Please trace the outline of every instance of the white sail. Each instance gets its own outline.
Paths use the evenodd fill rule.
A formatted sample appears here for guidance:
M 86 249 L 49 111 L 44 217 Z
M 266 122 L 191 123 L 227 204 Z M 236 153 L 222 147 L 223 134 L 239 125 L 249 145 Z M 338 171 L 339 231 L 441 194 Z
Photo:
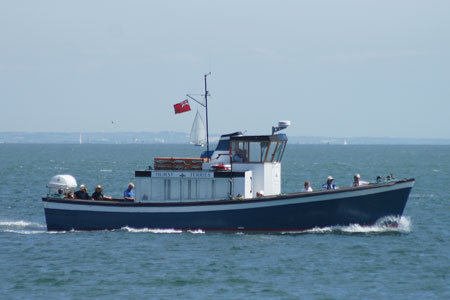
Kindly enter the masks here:
M 197 111 L 191 131 L 190 136 L 190 143 L 199 146 L 203 146 L 203 145 L 206 141 L 206 130 L 204 122 L 200 114 L 197 109 Z

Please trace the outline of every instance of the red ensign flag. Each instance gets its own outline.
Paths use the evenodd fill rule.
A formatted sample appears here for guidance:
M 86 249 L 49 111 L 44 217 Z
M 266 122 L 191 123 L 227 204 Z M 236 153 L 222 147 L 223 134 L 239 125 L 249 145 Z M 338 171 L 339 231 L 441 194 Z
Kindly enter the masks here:
M 177 114 L 189 111 L 191 110 L 188 100 L 187 99 L 183 101 L 174 105 L 175 113 L 176 114 Z

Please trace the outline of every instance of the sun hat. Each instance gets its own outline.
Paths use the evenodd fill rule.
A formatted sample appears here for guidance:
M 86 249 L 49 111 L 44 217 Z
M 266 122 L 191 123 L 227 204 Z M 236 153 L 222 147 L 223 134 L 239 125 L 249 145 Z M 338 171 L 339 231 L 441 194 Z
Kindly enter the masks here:
M 332 176 L 328 176 L 328 180 L 333 180 L 333 177 Z

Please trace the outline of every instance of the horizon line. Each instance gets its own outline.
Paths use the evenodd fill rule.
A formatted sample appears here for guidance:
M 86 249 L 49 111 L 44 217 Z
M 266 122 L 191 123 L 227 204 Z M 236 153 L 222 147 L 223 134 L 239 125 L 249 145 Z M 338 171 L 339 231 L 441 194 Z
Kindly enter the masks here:
M 171 133 L 182 134 L 187 136 L 190 134 L 186 132 L 167 130 L 165 131 L 67 131 L 63 132 L 55 131 L 0 131 L 0 135 L 3 134 L 64 134 L 68 135 L 75 134 L 79 135 L 80 134 L 130 134 L 132 133 L 137 134 L 141 133 L 154 134 Z M 348 136 L 337 136 L 299 135 L 291 135 L 285 134 L 289 137 L 294 138 L 308 138 L 331 139 L 388 139 L 393 140 L 397 139 L 402 140 L 431 140 L 450 141 L 450 137 L 447 138 L 443 137 L 400 137 L 378 136 L 356 136 L 352 137 Z M 223 134 L 216 134 L 214 132 L 211 136 L 219 137 Z

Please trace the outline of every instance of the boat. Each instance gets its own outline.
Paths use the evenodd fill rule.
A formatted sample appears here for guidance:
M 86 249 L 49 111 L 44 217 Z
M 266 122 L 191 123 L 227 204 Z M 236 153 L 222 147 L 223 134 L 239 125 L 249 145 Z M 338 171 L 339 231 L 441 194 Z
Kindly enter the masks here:
M 196 114 L 191 131 L 190 136 L 190 144 L 203 147 L 207 139 L 206 133 L 206 129 L 202 118 L 198 110 L 197 110 Z
M 146 169 L 135 171 L 135 201 L 129 202 L 122 199 L 86 200 L 74 199 L 69 196 L 77 187 L 76 179 L 69 175 L 55 175 L 48 184 L 48 194 L 42 198 L 48 231 L 91 230 L 113 230 L 127 227 L 134 228 L 216 231 L 275 231 L 279 232 L 298 231 L 338 225 L 346 226 L 351 224 L 372 225 L 383 218 L 398 217 L 402 215 L 412 188 L 415 182 L 413 178 L 380 182 L 360 186 L 310 192 L 283 193 L 281 186 L 281 165 L 288 140 L 287 135 L 278 132 L 290 126 L 290 121 L 280 121 L 270 135 L 245 135 L 239 132 L 222 135 L 213 151 L 209 149 L 206 77 L 205 82 L 206 129 L 198 112 L 191 133 L 191 143 L 199 145 L 205 143 L 204 134 L 206 130 L 206 150 L 198 157 L 155 157 L 153 164 Z
M 75 179 L 69 175 L 57 175 L 48 183 L 49 193 L 43 199 L 47 229 L 51 231 L 120 229 L 125 227 L 138 228 L 216 231 L 299 231 L 319 227 L 356 224 L 371 225 L 385 217 L 402 215 L 411 190 L 414 184 L 414 179 L 406 179 L 337 189 L 283 194 L 281 188 L 281 164 L 288 139 L 285 134 L 247 136 L 237 133 L 222 135 L 210 158 L 156 157 L 152 168 L 135 171 L 135 202 L 125 202 L 122 198 L 102 201 L 73 199 L 63 197 L 69 192 L 73 192 L 77 186 Z

